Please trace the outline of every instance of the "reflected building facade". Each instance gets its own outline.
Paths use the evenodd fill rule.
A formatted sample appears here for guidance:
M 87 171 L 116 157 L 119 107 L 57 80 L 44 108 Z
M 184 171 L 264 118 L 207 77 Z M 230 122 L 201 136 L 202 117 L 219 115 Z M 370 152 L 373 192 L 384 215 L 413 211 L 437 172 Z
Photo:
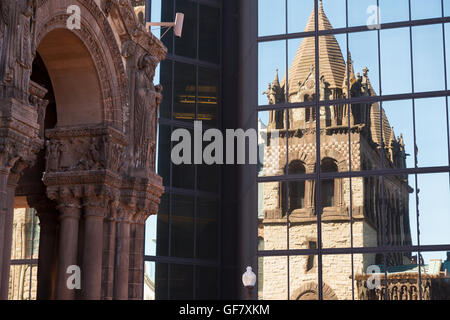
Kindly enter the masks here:
M 289 110 L 275 110 L 269 112 L 269 118 L 262 176 L 280 176 L 284 174 L 314 174 L 316 170 L 316 122 L 320 120 L 321 173 L 346 172 L 350 168 L 357 171 L 379 169 L 382 162 L 388 168 L 404 169 L 406 165 L 405 147 L 401 135 L 397 138 L 383 109 L 376 103 L 322 105 L 319 116 L 315 114 L 315 107 L 302 107 Z M 388 246 L 411 246 L 411 234 L 409 216 L 409 194 L 412 190 L 408 183 L 408 176 L 386 176 L 383 186 L 379 177 L 341 178 L 330 178 L 321 180 L 322 232 L 322 248 L 376 247 L 382 245 L 382 237 L 386 237 Z M 317 249 L 316 185 L 313 180 L 269 182 L 263 184 L 264 218 L 260 220 L 259 230 L 263 230 L 264 250 L 280 250 L 285 248 L 287 238 L 291 249 Z M 333 34 L 319 37 L 319 66 L 320 100 L 332 100 L 377 95 L 371 85 L 367 68 L 355 75 L 352 60 L 345 62 L 341 49 Z M 301 103 L 314 100 L 316 91 L 315 48 L 314 37 L 303 39 L 289 69 L 289 81 L 279 79 L 277 70 L 273 81 L 265 92 L 269 105 L 286 102 Z M 290 259 L 289 268 L 294 275 L 289 280 L 291 299 L 302 299 L 317 298 L 317 256 L 296 256 Z M 324 299 L 351 299 L 351 261 L 325 255 L 322 260 L 324 277 Z M 287 264 L 287 259 L 266 258 L 263 265 L 264 281 L 261 299 L 279 299 L 285 297 L 287 285 L 283 279 Z M 386 263 L 381 254 L 354 255 L 354 269 L 356 273 L 365 273 L 368 266 L 377 264 L 400 265 L 412 263 L 409 254 L 394 253 L 386 255 Z M 321 30 L 333 29 L 320 2 L 318 24 Z M 305 32 L 314 32 L 314 10 L 309 17 Z M 386 221 L 383 221 L 381 198 L 386 197 Z M 353 237 L 349 236 L 352 228 Z

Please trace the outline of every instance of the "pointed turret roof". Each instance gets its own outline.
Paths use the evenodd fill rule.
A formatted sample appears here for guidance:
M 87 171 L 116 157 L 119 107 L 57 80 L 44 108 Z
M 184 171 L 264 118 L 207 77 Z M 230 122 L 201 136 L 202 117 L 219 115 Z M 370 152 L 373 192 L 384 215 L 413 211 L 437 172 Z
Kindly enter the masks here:
M 353 62 L 351 58 L 351 54 L 349 50 L 348 55 L 348 59 L 347 64 L 345 70 L 345 74 L 343 83 L 342 87 L 347 89 L 347 85 L 350 84 L 350 88 L 356 80 L 353 64 Z M 348 73 L 350 73 L 350 77 L 349 78 Z
M 272 86 L 280 86 L 279 78 L 278 73 L 278 69 L 276 69 L 275 77 L 272 83 Z
M 341 88 L 345 75 L 346 65 L 339 45 L 334 35 L 319 36 L 319 59 L 320 75 L 324 76 L 326 82 L 330 83 L 330 88 Z M 302 40 L 295 57 L 289 70 L 289 87 L 290 95 L 298 91 L 298 82 L 305 80 L 315 62 L 315 42 L 314 37 L 309 37 Z M 322 2 L 321 0 L 318 15 L 318 20 L 319 30 L 329 30 L 333 28 L 324 11 Z M 314 31 L 315 21 L 314 8 L 306 24 L 305 32 L 310 32 Z M 286 82 L 284 79 L 282 85 Z

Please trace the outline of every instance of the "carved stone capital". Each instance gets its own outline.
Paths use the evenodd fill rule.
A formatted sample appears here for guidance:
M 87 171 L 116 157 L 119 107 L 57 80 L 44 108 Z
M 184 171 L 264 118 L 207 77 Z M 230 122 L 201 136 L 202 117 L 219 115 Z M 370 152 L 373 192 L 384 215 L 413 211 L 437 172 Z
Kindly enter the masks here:
M 60 219 L 69 218 L 79 219 L 81 206 L 82 188 L 79 186 L 66 186 L 62 187 L 53 187 L 47 188 L 47 195 L 49 198 L 57 203 L 57 208 L 60 212 Z
M 82 205 L 86 211 L 84 213 L 85 217 L 92 217 L 105 218 L 107 211 L 108 205 L 113 194 L 109 186 L 105 185 L 84 185 L 84 194 L 82 200 Z

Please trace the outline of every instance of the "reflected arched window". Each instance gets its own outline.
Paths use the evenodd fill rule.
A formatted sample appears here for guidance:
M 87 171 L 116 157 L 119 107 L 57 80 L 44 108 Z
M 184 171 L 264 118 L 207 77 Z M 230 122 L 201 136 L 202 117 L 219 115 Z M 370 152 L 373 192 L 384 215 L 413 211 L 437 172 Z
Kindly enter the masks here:
M 305 110 L 305 120 L 306 122 L 315 121 L 315 107 L 307 107 Z M 310 97 L 307 93 L 304 97 L 304 101 L 307 102 L 314 101 L 315 99 L 315 94 L 312 94 Z
M 290 181 L 287 183 L 289 192 L 287 200 L 289 212 L 298 209 L 304 208 L 305 194 L 305 181 Z M 298 160 L 295 160 L 290 163 L 288 167 L 288 174 L 290 175 L 305 174 L 305 168 L 302 162 Z M 283 208 L 283 216 L 286 211 L 285 205 L 286 199 L 286 183 L 283 183 L 282 193 L 283 199 L 282 198 Z
M 144 24 L 144 14 L 141 10 L 138 14 L 138 19 L 141 24 Z
M 325 179 L 327 180 L 322 180 L 321 185 L 321 189 L 322 207 L 333 207 L 335 204 L 335 184 L 334 179 Z M 337 165 L 335 160 L 330 158 L 326 158 L 322 160 L 321 167 L 321 172 L 337 172 L 338 170 Z

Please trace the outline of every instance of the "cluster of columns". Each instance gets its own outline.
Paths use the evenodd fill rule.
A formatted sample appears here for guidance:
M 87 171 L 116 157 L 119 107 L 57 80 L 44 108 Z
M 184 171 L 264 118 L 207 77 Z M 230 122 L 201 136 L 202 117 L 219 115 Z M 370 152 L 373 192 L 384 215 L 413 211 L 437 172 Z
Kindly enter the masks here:
M 122 204 L 116 192 L 105 185 L 81 185 L 46 188 L 48 197 L 28 197 L 29 204 L 35 208 L 40 220 L 40 232 L 37 299 L 59 299 L 63 300 L 84 299 L 88 300 L 111 299 L 142 299 L 143 247 L 146 215 L 136 213 L 136 207 Z M 80 281 L 80 287 L 76 286 L 77 280 Z

